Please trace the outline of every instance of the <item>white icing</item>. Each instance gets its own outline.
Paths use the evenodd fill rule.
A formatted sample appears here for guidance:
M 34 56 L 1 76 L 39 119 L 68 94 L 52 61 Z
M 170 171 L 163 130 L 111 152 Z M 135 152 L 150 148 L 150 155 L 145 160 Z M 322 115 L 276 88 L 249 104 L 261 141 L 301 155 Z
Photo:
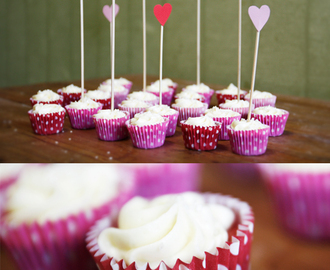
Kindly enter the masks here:
M 26 166 L 25 164 L 21 164 L 15 163 L 17 164 L 0 164 L 0 182 L 9 178 L 11 178 L 17 176 L 20 171 Z
M 223 102 L 221 106 L 227 108 L 235 108 L 239 107 L 237 108 L 249 107 L 249 102 L 244 100 L 226 100 L 224 104 Z
M 85 109 L 96 108 L 100 107 L 100 104 L 87 97 L 85 97 L 77 101 L 71 102 L 70 105 L 68 105 L 69 108 L 78 109 Z
M 134 99 L 144 101 L 153 101 L 158 99 L 159 98 L 155 95 L 151 93 L 140 91 L 135 91 L 137 92 L 132 92 L 132 93 L 128 95 L 127 99 Z
M 192 99 L 196 99 L 203 100 L 204 98 L 205 97 L 201 95 L 196 92 L 190 90 L 186 90 L 181 92 L 176 95 L 177 98 Z
M 127 91 L 127 90 L 123 85 L 119 84 L 114 83 L 116 84 L 114 84 L 114 89 L 115 89 L 114 93 L 119 93 Z M 101 84 L 98 88 L 98 90 L 102 90 L 103 91 L 112 93 L 111 92 L 111 84 Z
M 204 103 L 201 102 L 197 100 L 189 99 L 176 99 L 175 102 L 175 106 L 181 107 L 184 108 L 197 108 L 204 107 Z
M 163 105 L 164 104 L 160 105 L 156 105 L 148 108 L 147 111 L 149 111 L 153 113 L 156 113 L 162 115 L 172 115 L 177 113 L 177 111 L 171 108 L 167 105 Z
M 177 84 L 175 83 L 171 80 L 172 79 L 167 78 L 163 79 L 162 80 L 162 85 L 170 87 L 173 87 Z M 156 81 L 150 84 L 152 85 L 154 84 L 159 85 L 159 80 Z
M 132 124 L 130 125 L 143 126 L 148 125 L 152 125 L 164 122 L 166 120 L 159 114 L 158 114 L 150 112 L 142 112 L 144 113 L 139 113 L 135 114 L 134 118 L 132 118 L 130 122 Z
M 100 110 L 96 113 L 98 114 L 94 114 L 93 117 L 97 119 L 116 119 L 125 117 L 127 115 L 124 112 L 117 109 L 113 110 L 113 111 L 109 109 L 104 109 L 106 110 Z
M 205 251 L 215 255 L 216 251 L 216 247 L 224 247 L 228 237 L 227 231 L 233 224 L 235 217 L 233 211 L 226 207 L 218 204 L 210 203 L 206 203 L 200 194 L 189 192 L 176 195 L 165 195 L 149 201 L 141 197 L 135 197 L 130 201 L 121 209 L 118 222 L 118 228 L 107 228 L 98 236 L 98 243 L 100 250 L 109 256 L 119 260 L 123 258 L 127 265 L 135 262 L 138 268 L 148 263 L 153 270 L 163 261 L 168 267 L 173 267 L 178 258 L 186 263 L 190 263 L 193 256 L 202 259 L 205 257 Z
M 215 122 L 214 121 L 211 117 L 207 116 L 203 116 L 199 117 L 189 117 L 185 122 L 185 124 L 197 126 L 216 126 Z
M 127 85 L 131 83 L 130 81 L 124 78 L 120 77 L 121 78 L 114 79 L 114 84 L 117 85 L 115 84 L 119 85 L 123 85 L 121 86 Z M 109 79 L 104 82 L 106 84 L 112 85 L 111 84 L 111 79 Z
M 262 91 L 254 90 L 253 93 L 253 98 L 270 98 L 274 96 L 271 93 L 263 91 L 262 93 Z M 246 96 L 245 94 L 245 98 L 249 99 L 250 98 L 250 94 L 249 92 Z
M 111 92 L 108 92 L 100 90 L 92 90 L 94 91 L 89 91 L 84 95 L 87 97 L 91 99 L 107 99 L 111 98 Z
M 254 109 L 253 113 L 255 114 L 266 115 L 280 115 L 288 113 L 284 110 L 280 109 L 270 106 L 265 106 L 263 107 L 259 107 L 255 109 Z
M 55 104 L 37 104 L 33 106 L 32 112 L 37 114 L 41 114 L 56 113 L 65 111 L 65 110 L 62 106 Z
M 216 91 L 217 93 L 226 94 L 237 94 L 238 90 L 238 89 L 235 85 L 231 83 L 227 88 L 222 90 L 218 90 Z M 247 92 L 240 89 L 240 94 L 243 94 Z
M 263 124 L 259 121 L 255 119 L 251 119 L 250 121 L 244 120 L 246 119 L 241 119 L 240 121 L 236 120 L 233 121 L 231 125 L 231 127 L 235 130 L 254 130 L 267 128 L 268 126 Z
M 72 84 L 70 85 L 69 85 L 65 87 L 62 88 L 62 92 L 65 93 L 81 93 L 82 91 L 81 92 L 81 87 L 76 86 Z
M 58 94 L 49 89 L 45 89 L 47 90 L 39 90 L 37 94 L 32 96 L 33 99 L 39 101 L 52 101 L 60 99 L 61 96 Z
M 239 116 L 240 114 L 240 113 L 232 111 L 232 110 L 221 109 L 218 107 L 215 106 L 210 109 L 207 109 L 204 114 L 205 115 L 211 117 L 232 117 Z
M 134 99 L 129 99 L 131 100 L 126 100 L 122 101 L 121 105 L 125 107 L 136 108 L 146 108 L 150 106 L 149 104 L 143 101 Z
M 201 93 L 208 93 L 210 91 L 210 87 L 209 87 L 206 85 L 202 83 L 199 84 L 201 85 L 192 84 L 194 85 L 185 86 L 187 87 L 183 90 L 186 91 L 184 90 L 189 90 Z

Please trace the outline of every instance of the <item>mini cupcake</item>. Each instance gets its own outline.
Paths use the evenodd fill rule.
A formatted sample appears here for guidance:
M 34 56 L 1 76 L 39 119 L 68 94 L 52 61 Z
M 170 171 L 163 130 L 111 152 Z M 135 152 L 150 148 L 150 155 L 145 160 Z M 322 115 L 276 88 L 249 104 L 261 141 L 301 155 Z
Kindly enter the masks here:
M 94 222 L 114 209 L 118 208 L 132 196 L 133 188 L 133 183 L 130 175 L 116 166 L 102 165 L 47 165 L 30 168 L 24 171 L 13 185 L 8 189 L 4 212 L 1 217 L 0 236 L 2 242 L 8 251 L 13 257 L 20 269 L 32 270 L 39 269 L 47 269 L 51 270 L 66 269 L 87 270 L 92 268 L 92 261 L 86 250 L 84 241 L 86 232 Z
M 168 86 L 164 83 L 162 83 L 162 104 L 169 105 L 171 104 L 175 91 L 174 89 Z M 158 97 L 159 97 L 159 82 L 157 83 L 151 84 L 151 85 L 147 87 L 146 91 L 155 95 Z
M 111 92 L 107 92 L 100 90 L 91 90 L 93 91 L 88 91 L 85 95 L 85 97 L 89 98 L 95 101 L 96 102 L 103 104 L 102 110 L 103 109 L 111 109 Z
M 65 110 L 62 106 L 55 104 L 37 104 L 33 106 L 33 109 L 29 110 L 28 113 L 33 131 L 37 134 L 42 135 L 47 135 L 54 134 L 62 132 L 64 123 Z
M 57 104 L 62 106 L 64 97 L 56 93 L 49 89 L 45 89 L 47 90 L 39 90 L 37 94 L 32 96 L 30 99 L 31 105 L 34 106 L 34 105 L 39 103 L 42 104 Z
M 148 107 L 153 106 L 143 101 L 132 99 L 129 100 L 125 100 L 120 104 L 118 106 L 120 110 L 129 112 L 130 116 L 130 118 L 133 118 L 136 113 L 138 113 L 145 112 Z
M 132 99 L 137 100 L 143 101 L 151 105 L 155 105 L 159 104 L 159 97 L 151 93 L 141 91 L 138 91 L 130 93 L 127 97 L 128 100 Z
M 190 90 L 187 90 L 183 91 L 175 95 L 175 99 L 190 99 L 197 100 L 203 102 L 205 102 L 205 97 L 202 95 L 196 92 Z
M 186 120 L 181 121 L 181 128 L 183 136 L 184 143 L 186 148 L 199 151 L 204 150 L 212 150 L 216 149 L 219 135 L 221 128 L 222 124 L 218 122 L 213 121 L 212 117 L 204 116 L 199 117 L 190 117 Z
M 119 85 L 125 87 L 128 91 L 129 92 L 133 84 L 132 82 L 124 78 L 120 77 L 120 78 L 115 79 L 114 82 L 115 85 Z M 111 87 L 111 79 L 109 79 L 103 82 L 101 83 L 104 85 L 110 85 Z
M 80 100 L 81 98 L 81 87 L 76 86 L 72 84 L 65 87 L 61 88 L 63 89 L 58 89 L 57 93 L 63 96 L 63 106 L 69 105 L 71 102 Z M 84 88 L 84 93 L 86 93 L 86 91 Z
M 215 91 L 217 100 L 218 101 L 218 105 L 222 103 L 225 103 L 226 100 L 230 100 L 237 99 L 238 88 L 233 84 L 231 83 L 226 89 L 220 90 Z M 240 99 L 243 100 L 245 95 L 247 94 L 247 91 L 241 90 L 240 88 Z
M 101 109 L 97 113 L 93 115 L 93 119 L 96 129 L 96 131 L 100 140 L 109 141 L 115 141 L 124 139 L 128 137 L 128 131 L 125 122 L 130 119 L 129 116 L 129 112 L 116 109 L 114 111 L 107 109 L 105 110 Z
M 178 122 L 178 126 L 182 125 L 180 124 L 182 120 L 186 120 L 190 117 L 197 117 L 201 116 L 205 112 L 208 107 L 208 104 L 206 103 L 201 102 L 197 100 L 183 99 L 176 99 L 174 104 L 172 104 L 172 108 L 173 108 L 179 112 Z
M 134 117 L 126 122 L 127 127 L 131 137 L 133 145 L 138 148 L 147 149 L 151 149 L 159 147 L 163 145 L 165 141 L 166 134 L 169 121 L 169 119 L 158 114 L 150 112 L 146 112 L 142 113 L 136 113 Z
M 69 116 L 70 122 L 71 122 L 71 126 L 76 129 L 87 129 L 94 128 L 95 126 L 93 119 L 93 115 L 97 113 L 100 109 L 101 110 L 103 105 L 90 99 L 91 98 L 84 97 L 84 98 L 77 101 L 73 102 L 72 101 L 70 105 L 65 106 L 65 108 Z
M 182 89 L 182 91 L 189 90 L 196 92 L 204 96 L 205 98 L 205 104 L 206 102 L 209 106 L 213 93 L 214 95 L 214 90 L 211 89 L 206 85 L 202 83 L 198 85 L 193 84 L 193 85 L 186 86 L 186 87 Z
M 115 84 L 114 87 L 114 108 L 117 109 L 119 108 L 119 104 L 126 99 L 129 93 L 129 89 L 128 89 L 123 86 L 119 84 Z M 101 90 L 105 92 L 109 93 L 109 94 L 111 98 L 111 84 L 101 84 L 98 88 L 98 90 Z
M 179 112 L 173 109 L 166 105 L 157 105 L 150 107 L 145 110 L 154 113 L 160 114 L 160 115 L 169 119 L 169 122 L 166 134 L 167 137 L 172 136 L 175 134 L 177 124 L 179 113 Z
M 235 112 L 231 110 L 220 109 L 219 107 L 214 106 L 214 107 L 205 111 L 204 115 L 212 118 L 213 120 L 221 123 L 221 131 L 220 131 L 218 139 L 221 140 L 229 140 L 229 137 L 227 127 L 229 125 L 235 120 L 240 120 L 241 118 L 241 114 L 237 112 Z
M 254 110 L 251 115 L 251 117 L 257 119 L 262 123 L 266 125 L 270 126 L 270 132 L 269 136 L 279 136 L 283 134 L 287 120 L 289 116 L 289 112 L 285 110 L 280 109 L 270 106 L 266 106 L 264 107 L 259 107 Z
M 169 78 L 166 78 L 162 79 L 162 85 L 166 86 L 170 88 L 174 89 L 174 92 L 177 90 L 178 84 L 174 82 L 170 79 Z M 151 85 L 158 84 L 159 86 L 159 80 L 156 81 L 151 83 Z
M 98 222 L 90 230 L 86 237 L 87 247 L 99 268 L 104 270 L 125 269 L 135 270 L 140 269 L 184 269 L 188 270 L 201 269 L 222 269 L 235 270 L 240 269 L 249 270 L 249 257 L 253 233 L 254 217 L 249 205 L 234 198 L 217 194 L 203 194 L 188 192 L 180 194 L 160 196 L 150 201 L 140 197 L 136 197 L 129 201 L 121 210 L 119 215 L 114 213 L 111 217 L 106 217 Z
M 234 111 L 240 113 L 242 118 L 247 118 L 249 109 L 249 102 L 244 100 L 239 100 L 241 101 L 235 100 L 226 100 L 226 102 L 224 103 L 222 103 L 218 106 L 222 109 L 226 109 Z M 254 108 L 254 104 L 252 104 L 252 106 L 251 110 L 255 109 Z
M 300 237 L 311 240 L 330 240 L 330 164 L 261 164 L 260 167 L 263 179 L 268 189 L 275 211 L 277 218 L 284 229 L 294 235 Z
M 269 134 L 269 130 L 270 130 L 269 126 L 263 124 L 256 119 L 252 119 L 249 121 L 242 119 L 239 121 L 236 120 L 232 122 L 232 124 L 227 126 L 231 147 L 233 152 L 240 155 L 244 155 L 248 156 L 253 155 L 260 155 L 266 152 Z
M 256 90 L 254 90 L 253 93 L 253 98 L 252 102 L 255 106 L 255 108 L 265 106 L 270 106 L 275 107 L 276 100 L 276 96 L 271 94 L 271 93 L 263 91 L 263 92 Z M 248 101 L 250 100 L 250 93 L 246 94 L 248 95 L 245 95 L 244 99 Z

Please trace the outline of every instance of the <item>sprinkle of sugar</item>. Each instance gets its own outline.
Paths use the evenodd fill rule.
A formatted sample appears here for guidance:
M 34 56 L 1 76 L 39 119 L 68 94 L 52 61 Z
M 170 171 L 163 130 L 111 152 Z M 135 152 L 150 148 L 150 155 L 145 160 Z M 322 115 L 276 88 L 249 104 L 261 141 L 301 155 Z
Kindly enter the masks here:
M 69 141 L 71 141 L 71 138 L 68 138 Z
M 109 157 L 109 160 L 112 160 L 113 158 L 114 157 Z
M 95 159 L 98 159 L 98 156 L 95 156 Z
M 71 131 L 70 129 L 70 133 L 73 133 L 72 129 Z
M 108 151 L 107 153 L 109 156 L 110 152 L 110 151 Z
M 58 141 L 55 141 L 55 144 L 58 144 Z

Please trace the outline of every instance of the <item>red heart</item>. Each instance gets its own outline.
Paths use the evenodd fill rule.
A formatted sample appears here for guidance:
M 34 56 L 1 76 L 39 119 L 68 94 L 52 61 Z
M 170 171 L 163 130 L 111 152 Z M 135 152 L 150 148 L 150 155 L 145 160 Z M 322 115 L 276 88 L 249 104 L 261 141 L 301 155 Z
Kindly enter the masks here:
M 167 3 L 163 6 L 159 5 L 159 4 L 154 7 L 154 14 L 157 19 L 162 26 L 164 26 L 170 15 L 172 10 L 172 8 L 171 4 Z

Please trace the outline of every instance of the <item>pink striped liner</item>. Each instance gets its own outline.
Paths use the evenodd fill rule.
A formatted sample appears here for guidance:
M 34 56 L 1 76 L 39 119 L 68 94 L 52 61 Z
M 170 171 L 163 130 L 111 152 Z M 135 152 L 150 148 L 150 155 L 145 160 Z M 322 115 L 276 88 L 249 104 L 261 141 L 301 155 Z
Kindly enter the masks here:
M 241 114 L 241 118 L 247 119 L 248 115 L 249 107 L 227 107 L 226 108 L 225 103 L 223 103 L 218 106 L 220 107 L 218 108 L 231 110 L 237 112 Z M 253 111 L 255 107 L 254 108 L 254 104 L 252 104 L 251 109 L 251 111 Z
M 88 129 L 95 128 L 95 125 L 93 119 L 93 115 L 97 113 L 98 111 L 102 109 L 103 104 L 100 104 L 100 106 L 96 108 L 84 109 L 77 109 L 71 108 L 67 106 L 64 108 L 67 110 L 72 128 L 77 129 Z
M 129 112 L 130 116 L 130 118 L 134 118 L 135 114 L 145 112 L 147 108 L 147 107 L 140 108 L 138 107 L 130 107 L 124 106 L 120 104 L 118 106 L 119 110 L 124 111 L 125 111 Z M 151 106 L 150 104 L 149 108 Z
M 266 106 L 270 106 L 275 107 L 276 99 L 277 97 L 273 95 L 272 97 L 268 98 L 253 98 L 252 103 L 256 106 L 253 108 L 256 108 Z M 248 101 L 251 99 L 243 97 L 243 98 Z
M 175 102 L 174 104 L 171 105 L 171 107 L 179 112 L 178 121 L 177 125 L 180 126 L 181 121 L 186 120 L 190 117 L 198 117 L 203 115 L 208 107 L 208 105 L 207 103 L 203 103 L 203 107 L 195 108 L 187 108 L 176 106 Z
M 235 120 L 239 120 L 241 119 L 241 115 L 237 115 L 239 116 L 223 117 L 213 117 L 213 120 L 222 124 L 218 139 L 221 140 L 229 140 L 228 130 L 227 126 L 232 124 L 231 123 Z
M 28 113 L 33 131 L 37 134 L 42 135 L 47 135 L 56 134 L 62 132 L 63 128 L 65 115 L 65 111 L 55 113 L 51 113 L 43 114 L 33 113 L 33 110 L 29 110 Z

